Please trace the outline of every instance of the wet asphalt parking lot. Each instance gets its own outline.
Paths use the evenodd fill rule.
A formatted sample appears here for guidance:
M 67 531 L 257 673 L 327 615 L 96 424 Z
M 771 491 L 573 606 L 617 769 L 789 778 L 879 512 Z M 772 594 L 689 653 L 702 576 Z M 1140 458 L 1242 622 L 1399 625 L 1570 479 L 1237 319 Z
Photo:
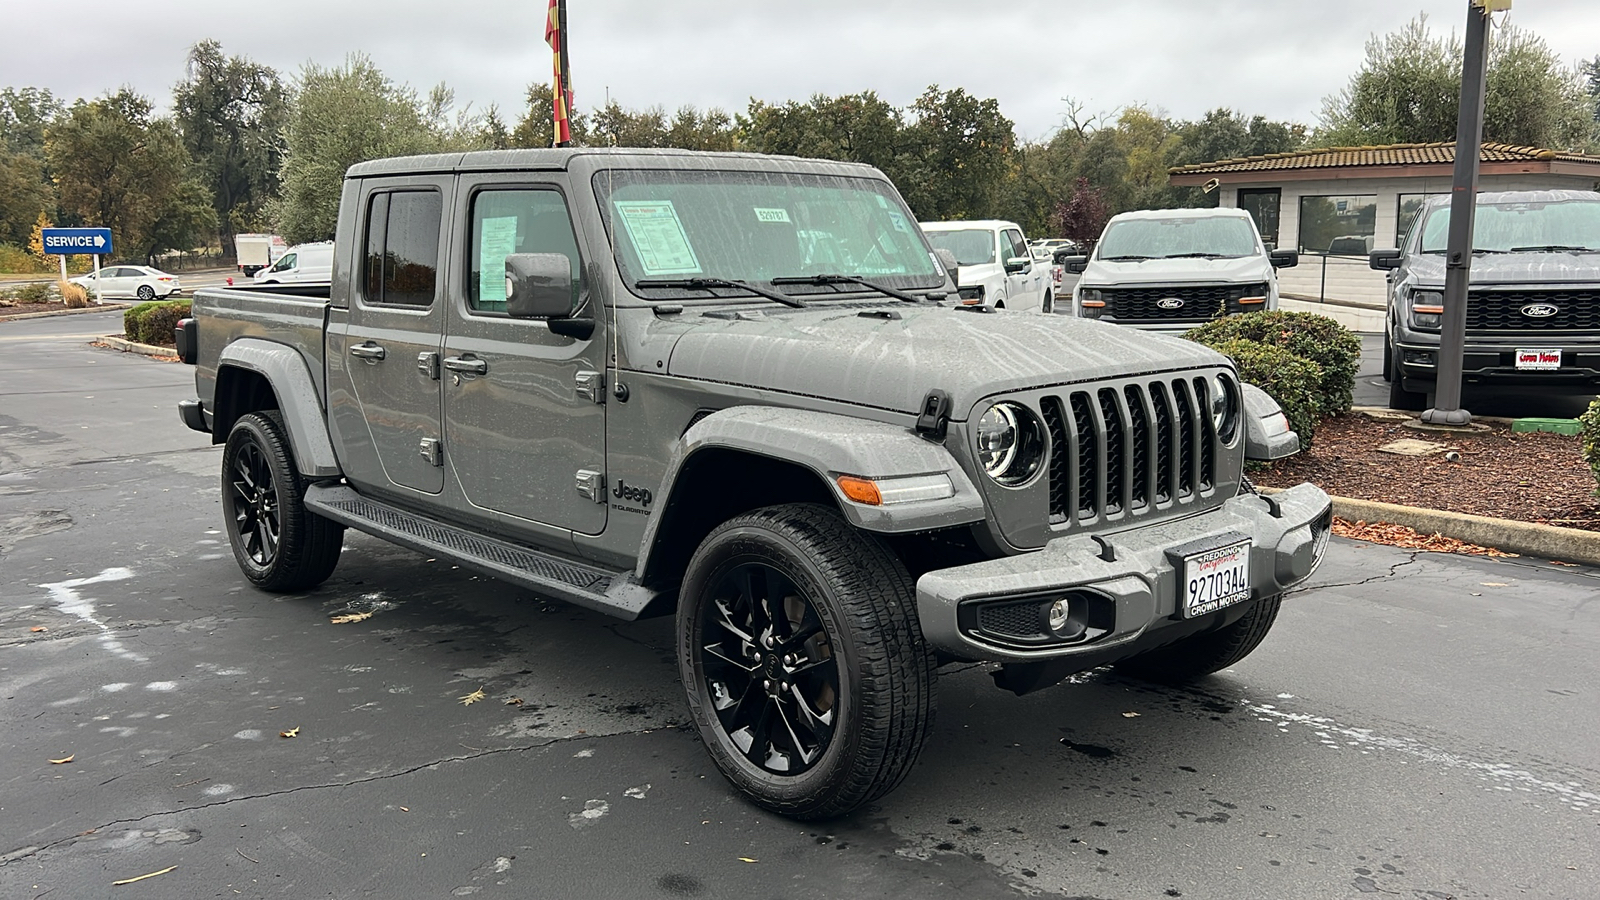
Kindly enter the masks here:
M 381 897 L 1004 897 L 1034 895 L 1098 898 L 1578 898 L 1600 896 L 1600 571 L 1530 559 L 1493 560 L 1425 554 L 1337 540 L 1310 587 L 1292 594 L 1268 642 L 1244 662 L 1190 690 L 1166 689 L 1096 671 L 1023 699 L 995 690 L 983 665 L 942 669 L 939 722 L 919 765 L 898 790 L 851 820 L 796 824 L 758 811 L 732 794 L 685 725 L 668 619 L 624 624 L 541 599 L 353 532 L 333 580 L 306 595 L 268 596 L 245 586 L 225 543 L 217 496 L 218 450 L 179 424 L 173 406 L 193 391 L 187 367 L 89 348 L 90 336 L 118 330 L 110 314 L 0 323 L 0 798 L 0 898 Z M 331 616 L 371 611 L 364 621 L 332 625 Z M 112 883 L 176 867 L 142 882 Z

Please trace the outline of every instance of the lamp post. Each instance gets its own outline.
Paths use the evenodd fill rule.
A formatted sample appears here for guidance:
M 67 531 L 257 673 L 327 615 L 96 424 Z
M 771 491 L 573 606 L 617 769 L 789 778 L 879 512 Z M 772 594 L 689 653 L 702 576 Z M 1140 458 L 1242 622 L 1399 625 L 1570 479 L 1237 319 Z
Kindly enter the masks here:
M 1463 65 L 1446 256 L 1446 270 L 1440 345 L 1434 403 L 1420 418 L 1428 424 L 1462 426 L 1471 424 L 1471 413 L 1461 407 L 1461 396 L 1466 309 L 1473 251 L 1472 247 L 1486 89 L 1485 82 L 1489 42 L 1490 15 L 1494 12 L 1511 8 L 1511 0 L 1469 0 Z

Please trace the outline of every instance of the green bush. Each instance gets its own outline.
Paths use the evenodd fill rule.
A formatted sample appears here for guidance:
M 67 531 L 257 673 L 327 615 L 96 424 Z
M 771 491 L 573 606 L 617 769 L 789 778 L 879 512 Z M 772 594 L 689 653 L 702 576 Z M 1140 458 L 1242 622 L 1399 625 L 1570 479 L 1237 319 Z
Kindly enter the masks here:
M 1281 347 L 1250 340 L 1236 339 L 1212 347 L 1232 359 L 1238 369 L 1241 379 L 1260 388 L 1276 400 L 1288 419 L 1289 425 L 1300 437 L 1302 451 L 1311 446 L 1318 417 L 1317 399 L 1324 375 L 1317 363 L 1296 355 Z
M 1580 418 L 1582 429 L 1582 455 L 1600 485 L 1600 398 L 1596 398 Z
M 156 302 L 145 302 L 124 310 L 124 334 L 128 339 L 138 341 L 141 333 L 141 320 L 144 315 L 160 304 Z
M 1332 319 L 1315 313 L 1276 310 L 1242 314 L 1212 321 L 1191 330 L 1183 337 L 1216 348 L 1226 342 L 1242 339 L 1276 346 L 1317 364 L 1321 371 L 1321 379 L 1315 401 L 1316 411 L 1321 416 L 1337 415 L 1349 411 L 1352 405 L 1354 384 L 1360 358 L 1360 343 L 1355 334 Z
M 178 321 L 190 314 L 191 306 L 188 302 L 174 301 L 156 304 L 139 319 L 140 335 L 138 339 L 141 343 L 163 346 L 173 346 L 175 342 L 174 330 Z
M 10 298 L 20 304 L 32 304 L 49 303 L 56 299 L 52 294 L 50 285 L 46 283 L 32 283 L 18 286 L 10 292 Z

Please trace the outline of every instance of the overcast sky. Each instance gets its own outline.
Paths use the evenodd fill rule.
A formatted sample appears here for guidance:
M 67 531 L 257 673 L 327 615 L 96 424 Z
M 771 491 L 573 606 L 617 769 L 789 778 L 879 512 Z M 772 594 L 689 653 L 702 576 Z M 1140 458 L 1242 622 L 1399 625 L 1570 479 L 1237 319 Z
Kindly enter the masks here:
M 1046 137 L 1061 123 L 1065 97 L 1075 98 L 1091 113 L 1139 104 L 1187 119 L 1218 106 L 1314 124 L 1323 97 L 1341 88 L 1360 63 L 1368 35 L 1393 31 L 1421 11 L 1441 33 L 1463 28 L 1467 0 L 1015 0 L 803 0 L 784 3 L 725 0 L 569 0 L 573 85 L 579 111 L 598 107 L 608 94 L 626 107 L 695 105 L 742 111 L 751 96 L 770 102 L 872 90 L 894 105 L 906 106 L 930 83 L 995 98 L 1025 140 Z M 550 55 L 541 38 L 546 0 L 441 3 L 436 0 L 283 0 L 255 3 L 149 0 L 135 7 L 109 0 L 77 0 L 19 22 L 15 9 L 0 40 L 0 85 L 47 87 L 63 98 L 92 97 L 126 83 L 165 106 L 192 42 L 217 38 L 225 49 L 293 74 L 305 61 L 334 65 L 352 51 L 367 53 L 388 76 L 422 90 L 444 80 L 477 109 L 496 103 L 510 122 L 520 114 L 524 85 L 550 79 Z M 1517 0 L 1510 21 L 1540 34 L 1568 64 L 1600 55 L 1600 3 L 1595 0 Z

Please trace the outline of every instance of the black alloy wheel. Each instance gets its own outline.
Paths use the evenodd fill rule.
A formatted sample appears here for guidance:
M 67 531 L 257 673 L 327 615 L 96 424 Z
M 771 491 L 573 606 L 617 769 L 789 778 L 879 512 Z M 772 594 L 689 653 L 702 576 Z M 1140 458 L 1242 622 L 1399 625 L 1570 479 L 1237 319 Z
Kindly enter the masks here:
M 761 807 L 795 818 L 820 819 L 848 814 L 895 788 L 913 767 L 932 724 L 936 688 L 935 661 L 917 622 L 914 583 L 903 564 L 877 536 L 853 529 L 832 506 L 788 504 L 753 510 L 721 524 L 702 541 L 689 562 L 679 594 L 677 626 L 680 670 L 693 720 L 712 759 L 732 785 Z
M 242 415 L 231 429 L 223 451 L 221 483 L 225 525 L 236 561 L 241 570 L 256 587 L 271 591 L 296 591 L 314 587 L 332 575 L 342 550 L 344 527 L 309 510 L 302 502 L 307 483 L 294 464 L 281 414 L 274 409 Z
M 774 775 L 798 775 L 813 767 L 828 747 L 834 735 L 840 684 L 837 660 L 817 610 L 788 576 L 767 562 L 751 560 L 724 570 L 713 590 L 712 602 L 701 607 L 701 665 L 710 699 L 722 730 L 752 765 Z

